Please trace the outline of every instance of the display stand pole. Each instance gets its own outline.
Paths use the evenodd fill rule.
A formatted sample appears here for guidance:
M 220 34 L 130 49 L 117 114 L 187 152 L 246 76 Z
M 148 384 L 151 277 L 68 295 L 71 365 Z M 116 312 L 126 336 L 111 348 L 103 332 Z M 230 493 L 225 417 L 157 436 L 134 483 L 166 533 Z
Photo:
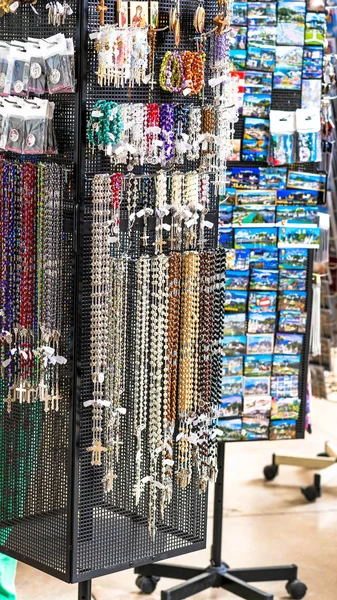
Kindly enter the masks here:
M 89 580 L 88 581 L 80 582 L 78 586 L 78 600 L 91 600 L 91 592 L 92 582 L 93 581 Z
M 160 563 L 137 567 L 134 572 L 138 574 L 137 585 L 140 590 L 147 594 L 152 593 L 161 577 L 186 580 L 183 583 L 161 593 L 161 600 L 183 600 L 210 588 L 222 588 L 241 598 L 248 600 L 273 600 L 274 596 L 269 593 L 264 592 L 249 584 L 252 582 L 287 581 L 286 588 L 290 597 L 300 600 L 305 596 L 307 588 L 297 577 L 297 565 L 255 568 L 232 569 L 221 560 L 224 477 L 225 443 L 220 443 L 218 457 L 219 474 L 215 485 L 214 504 L 213 539 L 211 554 L 211 565 L 205 569 Z

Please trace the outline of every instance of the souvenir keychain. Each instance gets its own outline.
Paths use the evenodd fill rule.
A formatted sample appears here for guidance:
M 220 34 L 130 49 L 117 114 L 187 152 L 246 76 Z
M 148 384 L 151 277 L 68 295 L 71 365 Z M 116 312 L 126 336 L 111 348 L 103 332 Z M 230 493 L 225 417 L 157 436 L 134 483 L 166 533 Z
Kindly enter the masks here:
M 293 163 L 295 159 L 295 132 L 296 128 L 295 121 L 295 111 L 282 111 L 270 110 L 270 148 L 269 163 L 274 166 L 278 166 Z
M 205 19 L 206 15 L 203 3 L 204 2 L 200 1 L 194 15 L 193 25 L 196 31 L 196 32 L 201 34 L 204 32 L 205 24 Z
M 299 162 L 303 163 L 310 162 L 319 162 L 321 159 L 321 136 L 320 132 L 321 126 L 320 107 L 316 108 L 308 109 L 296 109 L 296 116 L 297 142 L 298 148 L 297 157 Z

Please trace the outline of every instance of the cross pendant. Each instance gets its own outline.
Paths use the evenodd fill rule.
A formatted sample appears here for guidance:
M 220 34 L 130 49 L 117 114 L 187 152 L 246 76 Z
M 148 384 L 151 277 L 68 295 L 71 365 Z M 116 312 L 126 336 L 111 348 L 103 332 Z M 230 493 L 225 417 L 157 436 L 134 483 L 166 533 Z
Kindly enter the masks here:
M 87 451 L 92 452 L 92 459 L 91 464 L 94 465 L 101 466 L 102 463 L 101 454 L 107 452 L 107 449 L 103 447 L 101 440 L 94 440 L 92 446 L 87 448 Z
M 9 415 L 11 412 L 11 407 L 13 403 L 14 403 L 16 398 L 15 393 L 15 387 L 13 386 L 11 386 L 8 391 L 8 395 L 5 401 L 7 404 L 7 411 Z
M 60 395 L 57 392 L 56 394 L 52 396 L 51 401 L 51 409 L 56 411 L 57 413 L 59 410 L 59 402 L 61 399 Z
M 99 17 L 100 25 L 103 26 L 104 26 L 105 22 L 105 13 L 106 13 L 108 9 L 105 5 L 105 0 L 101 0 L 96 8 L 96 9 L 99 13 Z
M 26 388 L 23 386 L 22 382 L 20 382 L 20 386 L 15 389 L 15 399 L 17 399 L 17 394 L 19 397 L 19 404 L 21 405 L 25 400 L 24 395 L 25 397 L 26 392 Z
M 141 240 L 142 238 L 142 242 L 144 246 L 146 246 L 148 242 L 149 237 L 148 237 L 147 233 L 147 229 L 146 226 L 145 226 L 143 234 Z
M 30 404 L 34 402 L 34 398 L 36 390 L 32 387 L 28 388 L 27 387 L 26 394 L 26 400 L 27 404 Z
M 107 493 L 112 491 L 113 489 L 114 480 L 118 478 L 118 476 L 111 471 L 110 470 L 104 478 L 103 477 L 104 486 L 105 490 Z
M 155 242 L 155 247 L 159 249 L 159 253 L 162 254 L 163 252 L 163 245 L 167 244 L 166 243 L 166 241 L 164 241 L 162 236 L 160 236 L 159 240 Z M 172 243 L 172 240 L 171 241 Z

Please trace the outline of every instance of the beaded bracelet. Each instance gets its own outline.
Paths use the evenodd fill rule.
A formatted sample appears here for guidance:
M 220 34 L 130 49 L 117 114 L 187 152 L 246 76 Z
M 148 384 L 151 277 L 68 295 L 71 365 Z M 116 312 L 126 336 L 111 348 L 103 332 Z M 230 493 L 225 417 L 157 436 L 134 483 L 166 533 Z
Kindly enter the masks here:
M 87 134 L 88 140 L 91 146 L 106 150 L 109 146 L 117 144 L 119 142 L 123 129 L 123 124 L 119 105 L 114 102 L 98 100 L 95 105 L 89 120 L 87 130 Z
M 186 82 L 183 65 L 182 58 L 179 52 L 175 51 L 176 52 L 166 52 L 161 65 L 159 77 L 160 86 L 163 90 L 175 93 L 179 93 L 184 89 Z
M 202 89 L 204 85 L 204 70 L 205 54 L 201 54 L 197 52 L 185 51 L 182 57 L 182 62 L 184 71 L 184 75 L 187 82 L 189 90 L 191 95 L 195 95 L 199 93 Z

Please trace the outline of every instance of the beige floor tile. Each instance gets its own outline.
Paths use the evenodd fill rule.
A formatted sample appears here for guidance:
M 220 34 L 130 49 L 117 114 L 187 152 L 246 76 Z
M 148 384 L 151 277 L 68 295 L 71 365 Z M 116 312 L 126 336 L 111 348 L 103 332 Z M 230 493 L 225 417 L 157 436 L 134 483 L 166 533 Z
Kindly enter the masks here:
M 279 476 L 273 482 L 265 483 L 262 475 L 263 467 L 271 462 L 272 452 L 313 456 L 324 449 L 324 442 L 328 439 L 336 439 L 337 405 L 324 401 L 315 401 L 313 408 L 314 433 L 303 441 L 242 444 L 226 445 L 226 485 L 224 515 L 223 559 L 234 567 L 260 566 L 298 563 L 300 577 L 308 586 L 307 600 L 337 600 L 337 578 L 336 566 L 337 548 L 337 481 L 324 488 L 323 497 L 313 504 L 308 504 L 300 493 L 299 486 L 312 484 L 313 473 L 304 469 L 281 467 Z M 77 586 L 69 586 L 24 565 L 19 565 L 17 578 L 18 600 L 77 600 Z M 95 600 L 123 600 L 140 598 L 135 586 L 135 578 L 131 570 L 95 580 L 93 587 Z M 170 561 L 188 565 L 205 566 L 209 559 L 209 549 Z M 260 585 L 263 589 L 275 594 L 275 600 L 282 600 L 288 597 L 283 582 Z M 235 597 L 219 590 L 210 590 L 199 595 L 200 600 L 228 600 Z M 151 599 L 160 600 L 160 589 L 165 589 L 178 582 L 162 580 Z M 210 502 L 209 530 L 212 525 L 212 507 Z

